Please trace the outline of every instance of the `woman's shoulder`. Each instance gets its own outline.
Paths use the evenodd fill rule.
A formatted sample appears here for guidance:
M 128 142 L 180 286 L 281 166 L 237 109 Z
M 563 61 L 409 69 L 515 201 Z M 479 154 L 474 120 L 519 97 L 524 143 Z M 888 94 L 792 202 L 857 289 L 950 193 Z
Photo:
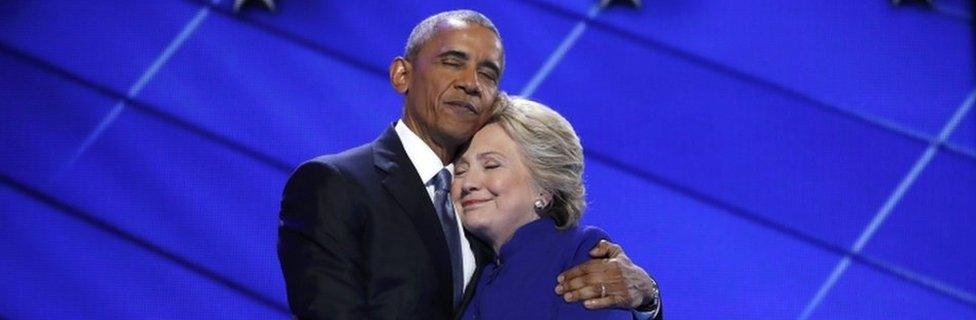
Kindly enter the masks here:
M 586 225 L 580 225 L 576 227 L 578 228 L 579 236 L 583 239 L 609 239 L 608 233 L 604 230 L 596 226 Z
M 578 225 L 561 231 L 560 236 L 564 238 L 560 242 L 566 245 L 565 249 L 570 256 L 570 260 L 575 263 L 578 263 L 589 259 L 589 251 L 601 240 L 610 240 L 608 233 L 599 227 L 587 225 Z
M 605 239 L 609 240 L 610 238 L 606 231 L 596 226 L 586 225 L 578 225 L 562 230 L 559 232 L 564 241 L 574 243 L 580 244 L 588 242 L 593 242 L 594 244 L 600 240 Z

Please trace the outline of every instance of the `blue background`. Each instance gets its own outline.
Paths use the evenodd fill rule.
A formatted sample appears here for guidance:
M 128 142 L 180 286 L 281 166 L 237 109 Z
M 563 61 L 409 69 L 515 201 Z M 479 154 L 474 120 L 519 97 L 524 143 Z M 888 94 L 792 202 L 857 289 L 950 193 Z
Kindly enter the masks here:
M 399 116 L 402 101 L 386 81 L 387 65 L 399 53 L 413 25 L 434 12 L 465 7 L 485 12 L 501 30 L 508 58 L 502 88 L 534 97 L 562 112 L 575 126 L 585 146 L 590 207 L 584 222 L 604 227 L 637 263 L 655 275 L 662 286 L 668 319 L 976 319 L 976 125 L 972 1 L 936 1 L 934 9 L 921 5 L 892 6 L 889 1 L 646 1 L 638 11 L 624 5 L 599 8 L 594 1 L 506 0 L 488 2 L 342 1 L 280 1 L 274 14 L 255 3 L 234 15 L 231 1 L 173 1 L 0 1 L 0 271 L 0 318 L 162 319 L 288 318 L 283 281 L 275 253 L 278 199 L 288 173 L 303 160 L 369 142 Z

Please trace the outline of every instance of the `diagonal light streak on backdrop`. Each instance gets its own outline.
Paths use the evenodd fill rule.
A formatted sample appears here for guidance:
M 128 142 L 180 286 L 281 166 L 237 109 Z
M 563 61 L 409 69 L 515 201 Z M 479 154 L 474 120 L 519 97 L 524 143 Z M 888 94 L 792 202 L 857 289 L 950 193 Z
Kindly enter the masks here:
M 531 97 L 537 89 L 540 84 L 544 81 L 555 67 L 563 58 L 568 51 L 576 42 L 586 29 L 589 22 L 595 20 L 598 15 L 606 8 L 596 3 L 588 12 L 586 18 L 581 20 L 576 23 L 569 33 L 546 60 L 542 67 L 539 69 L 521 91 L 519 95 L 526 97 Z
M 891 263 L 852 252 L 845 248 L 765 217 L 759 214 L 694 189 L 625 162 L 603 153 L 590 146 L 584 146 L 585 154 L 588 159 L 595 161 L 642 181 L 667 189 L 704 204 L 710 206 L 730 215 L 771 231 L 821 249 L 839 256 L 849 256 L 854 262 L 858 262 L 879 272 L 936 294 L 945 296 L 976 308 L 976 295 L 964 290 L 921 274 L 910 271 Z
M 111 89 L 100 85 L 44 61 L 20 52 L 0 43 L 0 49 L 28 63 L 64 77 L 94 91 L 98 92 L 107 96 L 126 100 L 127 104 L 154 117 L 208 140 L 240 153 L 244 156 L 255 160 L 277 169 L 286 175 L 292 167 L 288 164 L 274 157 L 252 149 L 246 145 L 207 130 L 181 118 L 163 112 L 158 108 L 138 100 L 125 98 L 123 94 L 115 92 Z M 786 227 L 772 221 L 765 220 L 759 215 L 705 195 L 664 178 L 656 176 L 607 156 L 602 156 L 591 148 L 587 155 L 593 157 L 597 160 L 628 174 L 665 187 L 726 211 L 741 218 L 751 221 L 761 226 L 842 255 L 851 255 L 855 261 L 861 261 L 858 255 L 854 255 L 842 248 L 837 248 L 803 232 Z M 884 273 L 893 274 L 894 268 L 878 263 L 866 264 Z M 941 294 L 945 292 L 930 287 L 911 278 L 898 277 L 911 283 Z
M 854 261 L 860 262 L 883 273 L 930 291 L 956 299 L 966 303 L 971 302 L 962 294 L 951 294 L 955 292 L 965 292 L 965 290 L 952 288 L 951 286 L 931 281 L 920 281 L 926 277 L 921 277 L 879 260 L 864 257 L 800 231 L 767 219 L 758 213 L 754 213 L 670 180 L 601 153 L 589 146 L 586 156 L 626 174 L 653 184 L 658 185 L 716 208 L 762 227 L 837 254 L 851 256 Z M 283 174 L 290 173 L 291 165 L 270 155 L 255 150 L 246 145 L 207 130 L 181 118 L 159 111 L 159 108 L 135 99 L 126 99 L 124 94 L 118 93 L 107 87 L 98 85 L 92 81 L 6 46 L 0 43 L 0 50 L 26 63 L 62 77 L 92 91 L 112 98 L 125 99 L 127 104 L 136 110 L 173 125 L 192 134 L 239 153 L 243 156 L 276 169 Z M 945 291 L 937 288 L 951 288 Z
M 854 254 L 859 254 L 900 201 L 924 169 L 930 162 L 938 150 L 938 146 L 948 138 L 971 108 L 976 100 L 976 89 L 970 93 L 943 127 L 938 136 L 925 150 L 878 211 L 851 247 L 850 252 Z M 804 320 L 808 319 L 851 264 L 851 255 L 845 255 L 834 268 L 831 273 L 805 307 L 797 319 Z
M 860 122 L 892 132 L 901 136 L 927 144 L 937 140 L 927 133 L 904 126 L 890 120 L 869 113 L 859 112 L 845 106 L 827 102 L 797 90 L 722 63 L 717 61 L 676 47 L 650 37 L 597 20 L 592 20 L 589 26 L 619 36 L 628 41 L 648 49 L 663 53 L 749 84 L 775 92 L 792 99 L 804 102 L 816 108 L 856 120 Z M 535 1 L 522 1 L 528 4 L 553 12 L 562 16 L 577 19 L 585 19 L 583 15 L 546 3 L 542 3 Z M 947 141 L 941 141 L 940 146 L 946 150 L 966 157 L 971 160 L 976 161 L 976 150 Z
M 80 86 L 110 98 L 124 101 L 127 106 L 144 113 L 154 118 L 170 124 L 175 127 L 236 152 L 247 158 L 251 159 L 275 169 L 284 174 L 288 173 L 294 168 L 291 164 L 255 149 L 244 143 L 239 142 L 170 113 L 165 112 L 163 108 L 135 98 L 130 98 L 110 88 L 55 65 L 0 43 L 0 51 L 37 68 L 57 75 L 73 82 Z
M 730 213 L 738 217 L 785 235 L 846 257 L 841 263 L 845 269 L 854 259 L 883 272 L 891 274 L 902 280 L 971 305 L 976 306 L 976 297 L 966 291 L 910 271 L 881 261 L 860 256 L 860 248 L 864 246 L 859 239 L 860 245 L 855 245 L 856 251 L 849 251 L 759 215 L 657 176 L 648 174 L 624 164 L 615 158 L 587 148 L 586 154 L 593 159 L 631 175 L 678 192 L 709 205 Z M 531 97 L 586 29 L 589 22 L 599 23 L 595 20 L 604 7 L 597 5 L 589 10 L 585 19 L 581 19 L 553 52 L 520 93 L 524 97 Z M 837 108 L 842 111 L 850 112 L 849 116 L 874 124 L 892 131 L 902 131 L 906 134 L 930 141 L 930 150 L 932 154 L 947 141 L 952 129 L 942 131 L 936 139 L 930 139 L 921 133 L 911 132 L 883 119 L 877 119 L 841 108 Z M 947 126 L 953 129 L 961 121 L 976 95 L 975 90 L 950 120 Z M 872 235 L 879 222 L 870 227 Z M 820 103 L 811 97 L 802 99 Z M 783 86 L 781 91 L 793 92 Z M 789 95 L 803 95 L 797 92 Z M 766 80 L 755 78 L 761 82 Z M 746 77 L 753 77 L 742 73 Z M 778 87 L 779 85 L 768 83 Z
M 209 269 L 191 260 L 174 253 L 146 239 L 103 220 L 92 214 L 72 206 L 53 196 L 40 191 L 24 183 L 0 173 L 0 183 L 4 184 L 36 201 L 54 209 L 79 221 L 88 226 L 120 239 L 148 252 L 173 263 L 210 281 L 257 303 L 286 314 L 290 314 L 289 308 L 275 299 L 267 296 L 215 271 Z
M 883 129 L 904 137 L 927 144 L 936 139 L 928 134 L 871 114 L 859 112 L 818 99 L 812 96 L 715 61 L 677 48 L 651 38 L 592 19 L 587 17 L 594 13 L 592 8 L 585 16 L 551 4 L 535 1 L 523 0 L 521 2 L 561 16 L 576 20 L 587 21 L 586 26 L 598 28 L 609 33 L 620 36 L 634 44 L 670 55 L 713 71 L 771 91 L 796 100 L 806 102 L 814 107 Z M 215 12 L 226 15 L 236 21 L 251 26 L 288 41 L 342 62 L 354 68 L 384 79 L 388 76 L 384 68 L 351 56 L 298 34 L 249 18 L 231 13 L 228 9 L 212 6 Z M 976 150 L 944 140 L 939 146 L 946 150 L 963 156 L 976 162 Z M 185 0 L 193 3 L 200 4 L 200 0 Z
M 129 99 L 135 98 L 186 41 L 197 29 L 202 22 L 206 19 L 211 10 L 209 6 L 204 6 L 198 11 L 156 58 L 151 64 L 130 87 L 125 97 Z M 126 106 L 126 99 L 121 99 L 113 105 L 112 109 L 104 116 L 69 158 L 64 167 L 51 178 L 56 178 L 62 176 L 73 167 L 74 163 L 87 151 L 118 118 Z M 221 0 L 212 0 L 210 5 L 217 5 Z
M 274 157 L 258 153 L 254 154 L 249 153 L 245 153 L 245 155 L 252 158 L 256 156 L 260 157 L 262 156 L 271 159 Z M 178 118 L 170 115 L 162 114 L 164 119 L 168 121 L 175 119 L 189 123 L 184 120 Z M 219 136 L 214 137 L 215 135 L 209 135 L 204 134 L 205 138 L 212 140 L 216 139 L 220 141 Z M 279 168 L 285 167 L 282 169 L 288 171 L 288 166 L 289 165 L 286 164 L 275 166 Z M 125 99 L 128 103 L 137 102 L 134 98 Z M 243 146 L 245 145 L 235 142 L 230 145 L 238 144 L 237 145 Z M 855 261 L 858 261 L 857 255 L 853 255 Z M 73 77 L 72 80 L 76 80 L 80 79 L 80 77 Z M 227 138 L 222 138 L 227 141 L 233 142 L 232 140 Z M 196 134 L 202 134 L 196 131 L 190 130 Z M 185 125 L 177 125 L 187 129 Z M 225 146 L 228 146 L 228 144 L 224 143 L 219 143 Z M 172 119 L 167 120 L 166 116 L 170 117 Z M 159 114 L 152 114 L 155 116 L 159 117 Z M 841 250 L 846 253 L 851 254 L 845 250 Z M 96 91 L 106 91 L 96 89 Z

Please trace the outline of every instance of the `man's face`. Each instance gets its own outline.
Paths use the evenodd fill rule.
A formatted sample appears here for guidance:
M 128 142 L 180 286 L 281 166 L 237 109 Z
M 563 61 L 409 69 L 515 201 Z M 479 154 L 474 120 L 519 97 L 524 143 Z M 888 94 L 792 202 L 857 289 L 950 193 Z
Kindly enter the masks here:
M 453 148 L 465 143 L 486 123 L 491 113 L 492 103 L 496 96 L 501 72 L 502 47 L 499 39 L 488 29 L 476 24 L 470 24 L 455 20 L 446 20 L 439 24 L 439 30 L 422 46 L 414 60 L 409 62 L 410 70 L 405 77 L 406 88 L 396 88 L 405 94 L 405 117 L 416 124 L 419 135 L 428 137 L 444 147 Z

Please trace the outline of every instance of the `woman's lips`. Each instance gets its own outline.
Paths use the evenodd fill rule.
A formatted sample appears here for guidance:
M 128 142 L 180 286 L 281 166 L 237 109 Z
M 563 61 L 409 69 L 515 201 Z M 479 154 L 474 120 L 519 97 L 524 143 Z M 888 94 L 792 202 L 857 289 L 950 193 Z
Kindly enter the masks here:
M 467 207 L 475 205 L 489 201 L 488 199 L 470 199 L 472 200 L 468 200 L 462 201 L 462 207 L 467 208 Z

